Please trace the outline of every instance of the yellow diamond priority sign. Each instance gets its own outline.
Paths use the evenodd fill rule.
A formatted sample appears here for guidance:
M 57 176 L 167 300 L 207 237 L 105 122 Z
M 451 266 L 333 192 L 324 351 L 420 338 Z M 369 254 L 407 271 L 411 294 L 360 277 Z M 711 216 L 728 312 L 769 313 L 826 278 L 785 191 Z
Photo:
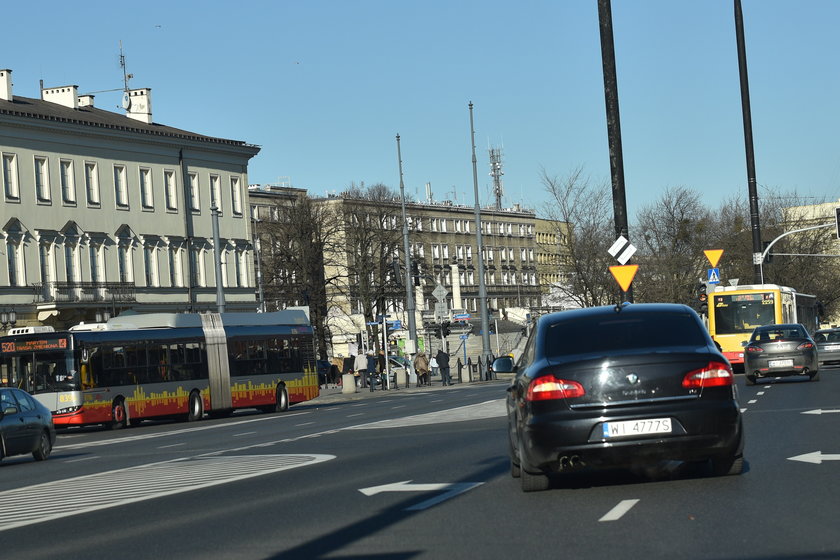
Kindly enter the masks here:
M 628 291 L 631 284 L 638 269 L 639 265 L 624 265 L 622 266 L 610 266 L 609 268 L 614 278 L 624 292 Z
M 724 251 L 723 249 L 715 249 L 713 250 L 704 250 L 704 253 L 710 263 L 712 268 L 717 268 L 718 263 Z

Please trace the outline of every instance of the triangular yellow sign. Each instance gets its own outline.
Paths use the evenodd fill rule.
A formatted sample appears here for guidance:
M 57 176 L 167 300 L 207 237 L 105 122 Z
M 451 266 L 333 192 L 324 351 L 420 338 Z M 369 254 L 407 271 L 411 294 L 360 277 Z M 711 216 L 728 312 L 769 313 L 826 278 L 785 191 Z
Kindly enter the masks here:
M 614 278 L 624 292 L 628 291 L 631 284 L 638 269 L 639 265 L 627 265 L 619 266 L 610 266 L 609 268 Z
M 717 249 L 713 250 L 704 250 L 704 253 L 710 263 L 712 268 L 716 267 L 724 251 L 723 249 Z

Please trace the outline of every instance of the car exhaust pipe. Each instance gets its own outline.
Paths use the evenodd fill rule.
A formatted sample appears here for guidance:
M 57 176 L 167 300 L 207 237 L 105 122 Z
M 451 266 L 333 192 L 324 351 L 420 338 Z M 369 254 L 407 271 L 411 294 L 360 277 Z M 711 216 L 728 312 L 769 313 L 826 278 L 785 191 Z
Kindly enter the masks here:
M 579 456 L 575 455 L 570 458 L 570 467 L 575 468 L 580 468 L 586 465 L 584 462 Z
M 566 456 L 562 456 L 559 461 L 559 467 L 561 471 L 570 468 L 571 465 L 569 457 Z

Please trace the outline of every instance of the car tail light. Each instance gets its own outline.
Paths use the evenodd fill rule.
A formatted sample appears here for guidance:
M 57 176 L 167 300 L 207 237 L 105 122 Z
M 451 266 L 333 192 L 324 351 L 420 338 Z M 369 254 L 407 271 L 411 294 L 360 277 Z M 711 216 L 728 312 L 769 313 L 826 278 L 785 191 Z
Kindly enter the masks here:
M 533 380 L 529 386 L 525 400 L 532 401 L 560 399 L 579 397 L 584 395 L 585 391 L 582 385 L 575 381 L 566 380 L 557 378 L 552 375 L 544 375 Z
M 797 350 L 807 350 L 812 349 L 814 348 L 814 344 L 810 342 L 804 342 L 797 346 Z
M 729 364 L 713 361 L 708 363 L 705 367 L 690 372 L 685 375 L 681 385 L 686 388 L 700 388 L 718 386 L 727 386 L 733 384 L 733 375 Z
M 763 352 L 763 348 L 755 346 L 748 346 L 745 348 L 748 353 L 758 353 Z

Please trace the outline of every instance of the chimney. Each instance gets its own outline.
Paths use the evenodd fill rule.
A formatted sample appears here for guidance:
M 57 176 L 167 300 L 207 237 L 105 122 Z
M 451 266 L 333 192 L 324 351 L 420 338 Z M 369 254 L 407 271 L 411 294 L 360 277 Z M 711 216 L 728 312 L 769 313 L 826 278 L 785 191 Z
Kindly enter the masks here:
M 152 124 L 151 99 L 151 88 L 141 88 L 137 89 L 129 90 L 124 94 L 123 107 L 126 111 L 126 116 L 133 119 L 138 120 L 147 124 Z
M 78 97 L 78 107 L 94 107 L 94 95 L 90 94 L 85 94 Z
M 0 100 L 13 101 L 11 75 L 12 71 L 8 69 L 0 69 Z
M 41 92 L 41 96 L 43 100 L 73 109 L 77 109 L 79 105 L 78 92 L 78 85 L 71 85 L 54 88 L 42 89 Z

